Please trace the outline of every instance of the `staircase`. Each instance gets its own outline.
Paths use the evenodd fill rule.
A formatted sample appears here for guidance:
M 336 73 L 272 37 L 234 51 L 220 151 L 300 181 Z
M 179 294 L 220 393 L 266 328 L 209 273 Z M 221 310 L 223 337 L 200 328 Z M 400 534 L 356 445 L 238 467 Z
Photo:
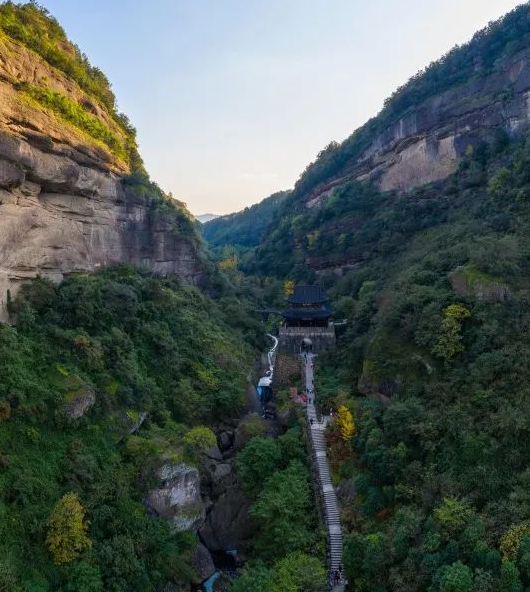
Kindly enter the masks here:
M 328 534 L 328 552 L 330 576 L 342 565 L 342 557 L 343 543 L 339 508 L 335 491 L 331 479 L 330 471 L 326 453 L 325 430 L 331 417 L 323 417 L 322 422 L 318 420 L 314 403 L 315 394 L 312 394 L 306 408 L 307 417 L 310 428 L 310 435 L 318 472 L 319 484 L 324 507 L 324 512 Z M 312 364 L 313 356 L 308 355 L 305 364 L 305 383 L 307 388 L 314 388 L 314 378 Z M 330 585 L 332 592 L 344 592 L 344 583 L 334 586 Z M 311 425 L 311 418 L 314 423 Z

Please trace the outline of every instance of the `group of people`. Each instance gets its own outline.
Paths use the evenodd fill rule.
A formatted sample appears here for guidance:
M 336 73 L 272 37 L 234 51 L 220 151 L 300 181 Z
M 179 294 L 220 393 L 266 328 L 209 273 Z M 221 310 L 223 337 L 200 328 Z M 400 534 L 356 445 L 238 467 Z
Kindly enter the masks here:
M 343 578 L 343 570 L 342 565 L 339 565 L 338 569 L 330 571 L 330 582 L 331 586 L 336 586 L 340 584 L 344 581 Z

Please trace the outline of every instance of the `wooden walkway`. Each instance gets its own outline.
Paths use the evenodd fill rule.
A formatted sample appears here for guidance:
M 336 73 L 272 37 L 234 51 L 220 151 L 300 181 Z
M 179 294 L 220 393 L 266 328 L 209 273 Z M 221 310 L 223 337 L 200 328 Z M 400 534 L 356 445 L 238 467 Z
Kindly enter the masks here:
M 335 491 L 332 483 L 326 451 L 325 436 L 325 429 L 330 420 L 330 417 L 324 417 L 322 422 L 318 422 L 315 406 L 315 394 L 313 394 L 308 402 L 306 409 L 310 430 L 310 434 L 317 465 L 319 481 L 324 508 L 324 512 L 328 534 L 328 553 L 330 574 L 337 570 L 342 563 L 343 540 L 340 519 L 340 511 Z M 305 377 L 305 384 L 307 388 L 314 389 L 314 381 L 313 360 L 315 356 L 309 354 L 304 365 Z M 332 592 L 344 592 L 344 582 L 336 586 L 331 586 Z M 311 427 L 311 419 L 313 419 L 313 424 Z

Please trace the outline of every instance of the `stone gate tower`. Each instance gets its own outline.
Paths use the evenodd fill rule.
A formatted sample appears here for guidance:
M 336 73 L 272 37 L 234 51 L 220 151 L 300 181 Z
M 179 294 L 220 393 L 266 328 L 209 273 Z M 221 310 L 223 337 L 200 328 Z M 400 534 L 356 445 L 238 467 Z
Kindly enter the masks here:
M 316 353 L 335 348 L 336 339 L 333 321 L 333 310 L 328 306 L 329 299 L 323 289 L 318 286 L 307 286 L 299 285 L 294 287 L 294 293 L 287 298 L 288 307 L 281 313 L 284 321 L 279 333 L 280 351 L 297 354 L 307 350 Z

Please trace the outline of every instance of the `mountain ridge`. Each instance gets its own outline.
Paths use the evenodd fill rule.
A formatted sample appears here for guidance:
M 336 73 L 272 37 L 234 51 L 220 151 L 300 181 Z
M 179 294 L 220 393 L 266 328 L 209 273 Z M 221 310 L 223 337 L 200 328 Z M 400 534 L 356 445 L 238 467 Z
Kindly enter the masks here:
M 7 319 L 7 294 L 14 298 L 22 283 L 39 275 L 58 281 L 73 272 L 92 271 L 109 264 L 127 263 L 143 266 L 161 275 L 173 274 L 186 282 L 199 283 L 205 267 L 197 235 L 185 206 L 167 196 L 148 178 L 136 148 L 135 132 L 127 118 L 116 111 L 114 98 L 107 80 L 68 40 L 57 22 L 36 4 L 17 5 L 7 2 L 0 6 L 0 232 L 0 318 Z

